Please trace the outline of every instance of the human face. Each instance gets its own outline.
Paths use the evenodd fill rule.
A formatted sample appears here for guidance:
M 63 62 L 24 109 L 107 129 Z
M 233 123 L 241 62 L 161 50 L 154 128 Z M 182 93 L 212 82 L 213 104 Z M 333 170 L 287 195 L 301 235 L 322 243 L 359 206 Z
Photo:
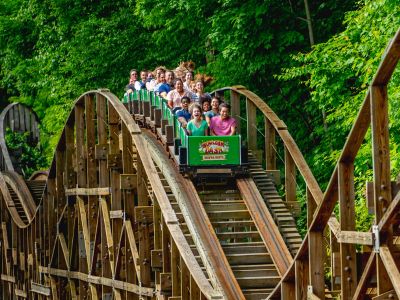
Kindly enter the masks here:
M 168 83 L 172 83 L 172 82 L 174 78 L 173 73 L 171 72 L 166 72 L 166 80 Z
M 225 107 L 223 107 L 222 109 L 221 107 L 220 113 L 221 119 L 225 119 L 229 118 L 229 109 Z
M 199 108 L 198 107 L 194 107 L 196 108 L 193 108 L 193 112 L 192 113 L 195 118 L 200 118 L 201 116 L 201 112 Z
M 205 101 L 202 106 L 203 111 L 207 112 L 208 111 L 210 110 L 210 103 L 207 101 Z
M 191 72 L 187 72 L 185 78 L 186 82 L 188 82 L 192 81 L 193 77 Z
M 187 110 L 189 106 L 189 101 L 187 99 L 183 99 L 185 100 L 182 100 L 181 105 L 182 108 Z
M 156 78 L 158 79 L 161 73 L 164 73 L 162 69 L 157 69 L 156 72 Z
M 179 80 L 175 83 L 175 87 L 178 92 L 182 92 L 183 90 L 183 83 Z
M 196 87 L 197 92 L 201 93 L 202 92 L 204 87 L 202 82 L 197 82 L 195 87 Z
M 134 71 L 130 74 L 130 82 L 135 82 L 137 79 L 138 74 L 136 73 L 138 72 Z
M 147 78 L 147 72 L 143 72 L 143 70 L 140 75 L 142 82 L 145 82 Z
M 213 110 L 217 110 L 218 112 L 219 102 L 217 99 L 212 99 L 211 103 L 211 107 Z
M 160 73 L 158 78 L 158 82 L 161 82 L 159 83 L 164 82 L 165 82 L 165 73 Z

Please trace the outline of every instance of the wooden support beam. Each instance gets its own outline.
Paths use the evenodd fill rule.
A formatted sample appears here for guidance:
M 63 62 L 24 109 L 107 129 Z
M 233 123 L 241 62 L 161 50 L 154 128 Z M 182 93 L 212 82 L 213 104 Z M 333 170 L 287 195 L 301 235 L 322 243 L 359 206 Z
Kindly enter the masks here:
M 392 285 L 397 295 L 397 297 L 400 297 L 400 273 L 396 263 L 397 263 L 395 259 L 394 259 L 390 250 L 388 246 L 382 246 L 381 245 L 379 254 L 387 273 L 389 276 Z M 381 278 L 378 278 L 378 283 L 380 279 Z M 378 293 L 381 294 L 383 293 Z
M 373 166 L 375 201 L 375 224 L 379 223 L 384 213 L 387 209 L 391 201 L 390 156 L 389 142 L 388 117 L 388 111 L 387 86 L 372 86 L 370 89 L 371 99 L 370 97 L 371 107 L 371 120 L 373 152 Z M 382 263 L 381 259 L 377 259 L 377 271 L 378 295 L 386 292 L 391 289 L 390 279 Z M 381 243 L 392 243 L 392 231 L 380 232 L 380 237 Z
M 298 300 L 306 299 L 307 295 L 307 288 L 309 284 L 309 265 L 308 261 L 304 260 L 297 259 L 295 262 L 295 299 Z
M 355 206 L 354 199 L 355 201 L 354 186 L 354 164 L 351 162 L 346 163 L 340 162 L 338 169 L 339 202 L 340 212 L 340 222 L 341 230 L 355 230 Z M 342 292 L 341 299 L 351 299 L 355 291 L 357 283 L 356 249 L 354 244 L 350 244 L 340 243 L 341 279 L 341 286 Z
M 65 195 L 68 196 L 106 196 L 110 195 L 110 190 L 108 187 L 102 188 L 74 188 L 66 189 L 65 191 Z
M 266 170 L 276 170 L 276 142 L 275 135 L 276 137 L 275 129 L 267 117 L 264 116 L 265 128 L 265 144 L 266 166 Z
M 314 294 L 321 299 L 325 299 L 325 293 L 324 270 L 325 250 L 323 246 L 323 232 L 319 231 L 315 232 L 311 231 L 309 234 L 309 280 L 310 284 L 313 288 L 313 294 Z
M 286 300 L 295 300 L 296 298 L 296 293 L 295 284 L 294 282 L 284 281 L 281 285 L 281 299 Z
M 248 149 L 251 150 L 254 154 L 257 149 L 257 136 L 256 111 L 256 107 L 253 102 L 252 102 L 248 99 L 246 99 L 247 119 L 247 131 Z
M 353 296 L 353 300 L 363 300 L 366 293 L 368 283 L 372 274 L 376 267 L 376 253 L 372 252 L 369 257 L 359 281 Z
M 296 201 L 296 166 L 292 157 L 290 153 L 286 147 L 285 148 L 285 196 L 286 194 L 285 199 L 287 202 L 291 202 Z
M 32 281 L 31 282 L 31 287 L 30 291 L 34 293 L 36 293 L 45 296 L 49 296 L 51 295 L 51 291 L 50 287 L 36 283 Z
M 240 94 L 233 90 L 231 90 L 230 98 L 231 112 L 232 118 L 233 116 L 236 120 L 237 125 L 236 130 L 237 130 L 237 134 L 240 134 L 241 130 L 241 120 L 240 115 L 241 117 L 240 108 Z

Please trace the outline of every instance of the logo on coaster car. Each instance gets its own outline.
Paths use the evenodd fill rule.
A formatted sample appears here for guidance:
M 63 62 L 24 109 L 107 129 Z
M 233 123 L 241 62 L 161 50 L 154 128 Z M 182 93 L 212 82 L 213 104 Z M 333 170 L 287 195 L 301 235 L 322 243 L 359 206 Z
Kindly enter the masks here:
M 229 151 L 229 144 L 230 143 L 219 140 L 210 140 L 212 141 L 207 141 L 200 144 L 199 145 L 199 153 L 206 154 L 204 155 L 203 156 L 203 160 L 225 160 L 227 156 L 223 153 L 228 153 Z

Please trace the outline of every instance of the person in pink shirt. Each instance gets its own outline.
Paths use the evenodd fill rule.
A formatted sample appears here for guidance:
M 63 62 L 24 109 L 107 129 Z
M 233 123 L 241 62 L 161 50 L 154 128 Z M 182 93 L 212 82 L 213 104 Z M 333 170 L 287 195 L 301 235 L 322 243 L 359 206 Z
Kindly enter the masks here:
M 217 136 L 226 136 L 235 135 L 236 131 L 236 120 L 229 115 L 230 111 L 230 107 L 227 103 L 222 103 L 219 107 L 219 116 L 216 116 L 212 118 L 210 122 L 210 126 L 211 134 Z

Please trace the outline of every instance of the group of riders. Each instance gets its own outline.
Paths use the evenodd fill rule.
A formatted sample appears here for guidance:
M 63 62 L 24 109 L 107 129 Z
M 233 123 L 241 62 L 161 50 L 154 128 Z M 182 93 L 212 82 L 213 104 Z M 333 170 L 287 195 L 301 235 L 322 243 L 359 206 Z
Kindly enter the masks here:
M 236 134 L 236 120 L 230 116 L 230 106 L 222 101 L 218 96 L 212 96 L 204 91 L 204 84 L 202 80 L 193 81 L 193 74 L 190 70 L 180 77 L 176 76 L 174 72 L 163 67 L 158 67 L 152 72 L 143 69 L 140 73 L 135 69 L 131 69 L 130 74 L 129 82 L 125 89 L 127 94 L 145 89 L 145 90 L 152 91 L 167 101 L 169 107 L 176 116 L 181 125 L 185 130 L 188 135 L 197 136 L 205 136 L 210 135 L 223 136 Z

